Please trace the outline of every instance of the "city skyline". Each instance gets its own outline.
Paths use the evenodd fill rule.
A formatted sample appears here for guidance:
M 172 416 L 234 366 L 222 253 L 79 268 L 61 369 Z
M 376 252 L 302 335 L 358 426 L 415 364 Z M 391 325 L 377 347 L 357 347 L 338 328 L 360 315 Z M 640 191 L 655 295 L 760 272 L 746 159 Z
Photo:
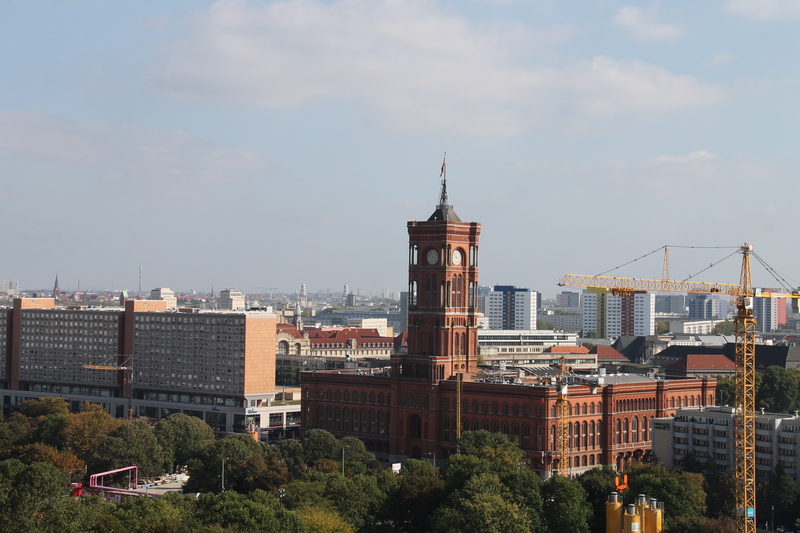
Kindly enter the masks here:
M 735 247 L 746 241 L 791 282 L 798 255 L 786 238 L 795 197 L 798 66 L 786 60 L 800 15 L 797 2 L 733 0 L 701 5 L 684 1 L 636 5 L 612 1 L 569 4 L 513 1 L 342 1 L 114 3 L 38 1 L 0 4 L 0 63 L 8 75 L 0 91 L 0 215 L 7 228 L 0 279 L 18 279 L 22 288 L 50 288 L 57 273 L 63 289 L 138 289 L 138 264 L 144 264 L 144 290 L 165 286 L 181 292 L 231 287 L 248 292 L 297 290 L 304 281 L 312 292 L 349 285 L 365 294 L 404 287 L 407 237 L 400 221 L 425 219 L 437 199 L 443 154 L 446 150 L 450 200 L 463 218 L 482 221 L 481 285 L 523 285 L 552 298 L 564 273 L 598 274 L 666 244 Z M 672 278 L 737 283 L 739 263 L 733 258 L 720 268 L 697 274 L 729 251 L 672 249 Z M 612 275 L 661 278 L 661 257 L 655 254 Z M 772 286 L 776 283 L 754 264 L 754 284 Z

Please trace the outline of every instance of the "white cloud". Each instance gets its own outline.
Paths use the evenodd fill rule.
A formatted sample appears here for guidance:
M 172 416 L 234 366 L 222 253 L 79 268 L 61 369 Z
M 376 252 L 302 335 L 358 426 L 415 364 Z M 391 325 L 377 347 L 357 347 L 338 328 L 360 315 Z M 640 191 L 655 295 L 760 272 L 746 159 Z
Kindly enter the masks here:
M 641 61 L 619 61 L 606 57 L 598 57 L 590 62 L 583 63 L 563 72 L 560 80 L 562 87 L 573 95 L 575 104 L 584 112 L 591 115 L 604 115 L 621 113 L 629 111 L 667 111 L 695 107 L 717 102 L 725 98 L 725 94 L 722 90 L 698 81 L 690 76 L 672 74 L 660 67 Z
M 800 17 L 800 0 L 729 0 L 725 5 L 725 9 L 732 13 L 754 19 L 761 20 L 775 20 L 785 18 L 796 18 Z
M 684 156 L 670 156 L 664 155 L 649 159 L 649 162 L 653 164 L 676 163 L 687 163 L 712 160 L 718 157 L 718 154 L 702 150 L 698 150 Z
M 0 151 L 19 157 L 55 162 L 64 174 L 77 173 L 94 182 L 113 182 L 140 183 L 148 186 L 173 187 L 176 192 L 187 186 L 205 183 L 212 184 L 231 180 L 240 173 L 261 169 L 267 166 L 267 160 L 256 154 L 237 150 L 231 147 L 211 144 L 182 131 L 164 131 L 129 125 L 116 125 L 108 123 L 72 121 L 37 113 L 0 112 Z
M 642 8 L 634 6 L 623 6 L 614 18 L 614 23 L 630 32 L 634 38 L 640 41 L 647 41 L 670 40 L 683 36 L 684 32 L 684 27 L 662 23 L 657 21 L 657 6 L 652 5 L 646 8 Z
M 398 128 L 436 130 L 478 135 L 512 135 L 563 111 L 597 114 L 673 110 L 716 102 L 725 94 L 715 87 L 643 62 L 624 62 L 602 57 L 581 63 L 558 67 L 536 65 L 536 59 L 546 47 L 561 45 L 572 30 L 561 26 L 540 32 L 517 23 L 496 22 L 482 27 L 432 2 L 393 0 L 342 0 L 326 4 L 315 0 L 290 0 L 262 5 L 250 5 L 242 1 L 224 0 L 190 19 L 188 38 L 165 48 L 159 86 L 170 95 L 190 100 L 215 101 L 270 108 L 299 106 L 322 101 L 337 101 L 350 105 L 362 118 Z

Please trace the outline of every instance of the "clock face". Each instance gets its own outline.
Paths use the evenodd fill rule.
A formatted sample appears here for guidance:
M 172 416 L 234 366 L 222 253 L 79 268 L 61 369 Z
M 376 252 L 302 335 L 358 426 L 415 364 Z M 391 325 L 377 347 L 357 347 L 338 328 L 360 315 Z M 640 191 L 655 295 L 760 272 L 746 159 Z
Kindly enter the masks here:
M 455 250 L 452 254 L 452 263 L 455 265 L 460 265 L 462 260 L 462 256 L 460 251 L 459 250 Z
M 435 265 L 438 261 L 438 253 L 435 249 L 431 249 L 427 254 L 427 260 L 428 264 L 433 265 Z

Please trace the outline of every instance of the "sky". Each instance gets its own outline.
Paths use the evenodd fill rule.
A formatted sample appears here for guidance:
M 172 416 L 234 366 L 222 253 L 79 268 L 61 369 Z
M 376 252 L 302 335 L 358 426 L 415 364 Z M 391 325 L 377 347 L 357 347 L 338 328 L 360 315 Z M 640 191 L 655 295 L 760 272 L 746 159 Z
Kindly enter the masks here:
M 407 283 L 407 220 L 427 220 L 438 202 L 442 160 L 446 151 L 448 198 L 462 220 L 482 223 L 480 283 L 525 286 L 552 297 L 563 274 L 600 274 L 670 244 L 670 278 L 738 283 L 741 258 L 736 254 L 709 270 L 744 242 L 792 285 L 798 285 L 800 254 L 793 228 L 797 214 L 800 117 L 800 0 L 673 1 L 630 3 L 607 0 L 384 0 L 188 1 L 0 0 L 0 221 L 4 230 L 0 279 L 18 279 L 21 289 L 50 288 L 57 274 L 61 290 L 138 289 L 140 263 L 144 287 L 204 292 L 229 287 L 249 292 L 296 292 L 304 282 L 310 291 L 341 291 L 344 284 L 364 294 L 403 290 Z M 661 279 L 664 255 L 658 252 L 608 274 Z M 775 287 L 773 276 L 754 262 L 753 284 Z

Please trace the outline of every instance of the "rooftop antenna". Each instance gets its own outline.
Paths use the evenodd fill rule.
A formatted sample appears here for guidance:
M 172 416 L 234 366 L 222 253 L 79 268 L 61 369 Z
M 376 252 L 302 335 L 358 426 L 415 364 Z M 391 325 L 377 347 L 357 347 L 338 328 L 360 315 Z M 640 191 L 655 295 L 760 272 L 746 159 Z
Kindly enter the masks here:
M 141 295 L 142 289 L 142 264 L 140 264 L 139 267 L 139 280 L 138 291 Z

